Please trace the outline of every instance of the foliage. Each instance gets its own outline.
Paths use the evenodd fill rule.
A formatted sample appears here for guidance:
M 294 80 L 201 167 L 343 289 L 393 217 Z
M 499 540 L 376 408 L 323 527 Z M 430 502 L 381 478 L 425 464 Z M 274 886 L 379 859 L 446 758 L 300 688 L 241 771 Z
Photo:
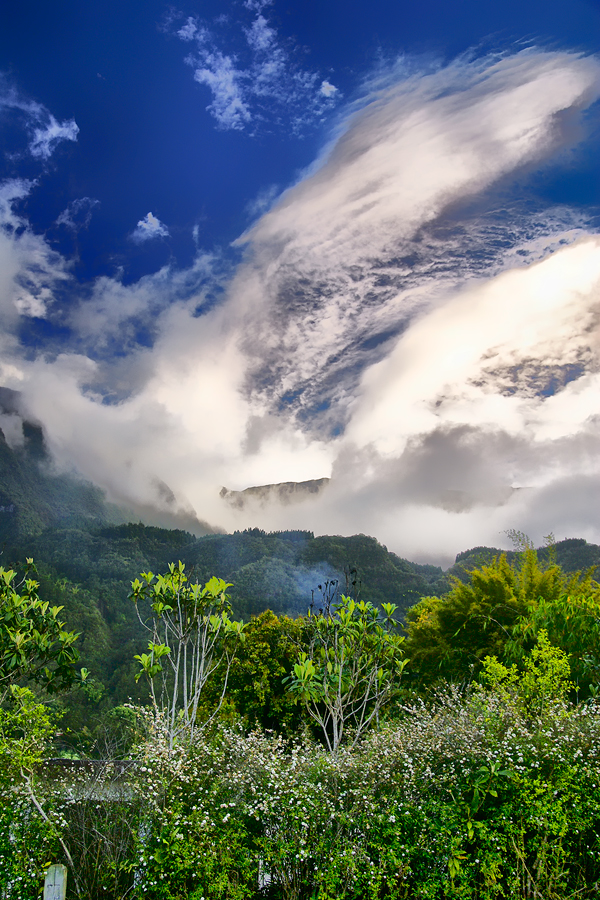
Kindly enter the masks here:
M 191 741 L 203 723 L 198 721 L 200 699 L 207 680 L 219 669 L 223 669 L 223 687 L 218 707 L 222 701 L 226 688 L 229 671 L 238 640 L 243 639 L 243 623 L 231 620 L 229 616 L 231 609 L 225 590 L 231 585 L 213 576 L 204 587 L 188 580 L 183 562 L 177 565 L 170 564 L 168 574 L 155 576 L 152 572 L 142 573 L 142 580 L 136 579 L 132 584 L 132 597 L 142 624 L 149 634 L 148 652 L 136 655 L 141 667 L 138 678 L 143 674 L 149 679 L 154 708 L 165 710 L 168 716 L 171 746 L 177 738 L 184 735 Z M 149 618 L 145 618 L 139 607 L 140 601 L 147 601 L 150 607 Z M 155 686 L 157 680 L 161 683 L 158 692 Z
M 31 782 L 42 760 L 55 729 L 55 722 L 52 715 L 46 707 L 38 703 L 30 690 L 13 685 L 11 692 L 11 704 L 0 708 L 0 895 L 8 900 L 37 897 L 44 869 L 59 848 L 55 829 L 43 818 L 31 800 Z
M 353 748 L 342 746 L 336 755 L 304 741 L 286 744 L 281 738 L 222 727 L 211 737 L 205 732 L 190 756 L 167 753 L 167 740 L 155 731 L 144 758 L 146 785 L 154 801 L 153 824 L 143 854 L 140 890 L 146 898 L 221 897 L 258 897 L 258 875 L 271 897 L 286 900 L 395 900 L 403 898 L 482 900 L 545 897 L 555 900 L 595 897 L 600 865 L 600 708 L 595 703 L 573 707 L 561 697 L 562 681 L 551 703 L 511 704 L 495 685 L 470 694 L 450 689 L 431 704 L 419 703 L 405 709 L 401 719 L 374 733 Z M 543 694 L 549 646 L 542 642 L 530 668 Z
M 61 689 L 72 683 L 76 676 L 74 666 L 79 656 L 74 644 L 79 635 L 65 630 L 65 624 L 59 617 L 62 607 L 50 605 L 48 601 L 43 601 L 38 594 L 39 583 L 29 576 L 34 568 L 29 559 L 25 576 L 20 581 L 15 570 L 0 568 L 0 698 L 9 686 L 26 678 L 41 684 L 49 692 Z
M 528 605 L 526 611 L 515 622 L 512 640 L 507 643 L 505 652 L 508 659 L 520 660 L 541 633 L 547 633 L 552 643 L 562 648 L 567 655 L 573 679 L 579 695 L 584 697 L 597 692 L 600 686 L 600 587 L 588 577 L 570 591 L 550 600 L 540 597 L 537 601 Z
M 350 732 L 352 745 L 356 744 L 373 721 L 377 721 L 382 708 L 389 700 L 405 665 L 401 645 L 404 639 L 396 634 L 398 624 L 393 617 L 396 607 L 392 604 L 383 604 L 383 615 L 369 603 L 342 596 L 340 601 L 329 606 L 320 614 L 309 614 L 307 622 L 307 651 L 301 650 L 292 674 L 287 678 L 291 690 L 296 693 L 310 717 L 319 727 L 328 749 L 335 753 L 344 739 Z
M 192 746 L 171 745 L 169 720 L 161 711 L 139 710 L 141 733 L 135 765 L 111 775 L 110 767 L 65 769 L 61 778 L 48 776 L 36 786 L 49 822 L 88 875 L 79 885 L 80 897 L 146 900 L 251 900 L 397 900 L 458 898 L 468 900 L 595 898 L 600 877 L 600 703 L 572 704 L 565 697 L 567 672 L 564 655 L 542 635 L 520 671 L 487 659 L 482 687 L 469 691 L 448 688 L 433 700 L 404 707 L 400 717 L 333 754 L 307 740 L 286 742 L 279 736 L 224 726 L 202 731 Z M 13 803 L 11 856 L 34 873 L 38 846 L 23 839 L 32 813 L 24 807 L 27 796 L 19 785 L 8 788 L 23 799 L 23 806 Z M 33 879 L 8 896 L 34 900 Z
M 91 514 L 86 524 L 66 519 L 64 524 L 36 530 L 5 551 L 10 560 L 35 556 L 44 597 L 63 607 L 71 628 L 83 634 L 79 646 L 81 662 L 104 687 L 104 698 L 93 707 L 78 700 L 68 703 L 66 721 L 72 730 L 85 726 L 94 734 L 107 707 L 121 704 L 131 698 L 142 703 L 144 699 L 143 683 L 135 683 L 136 670 L 131 661 L 145 635 L 128 597 L 132 580 L 142 571 L 165 572 L 173 559 L 181 559 L 193 579 L 203 583 L 217 570 L 232 586 L 229 591 L 235 618 L 258 616 L 268 608 L 278 615 L 296 616 L 305 613 L 317 585 L 327 578 L 337 579 L 344 590 L 344 573 L 355 569 L 362 599 L 371 603 L 394 602 L 403 611 L 419 597 L 446 587 L 440 567 L 413 565 L 391 553 L 374 539 L 366 536 L 315 538 L 311 532 L 291 531 L 267 533 L 257 528 L 231 534 L 210 534 L 198 538 L 186 531 L 163 529 L 135 523 L 103 527 L 102 518 Z
M 552 645 L 545 630 L 541 630 L 529 656 L 524 659 L 523 672 L 519 673 L 516 664 L 506 667 L 495 657 L 485 657 L 481 678 L 482 683 L 493 690 L 508 703 L 519 702 L 527 712 L 542 712 L 548 703 L 564 701 L 568 693 L 573 687 L 570 677 L 570 669 L 567 654 L 558 647 Z
M 566 626 L 567 619 L 555 613 L 565 606 L 565 597 L 569 596 L 571 608 L 578 604 L 583 618 L 589 597 L 600 598 L 600 587 L 592 580 L 591 575 L 566 575 L 556 563 L 541 566 L 535 549 L 529 548 L 510 564 L 505 553 L 471 571 L 467 583 L 455 578 L 451 591 L 443 597 L 426 597 L 408 612 L 406 619 L 407 638 L 406 651 L 411 660 L 409 675 L 418 683 L 431 683 L 440 678 L 462 680 L 479 671 L 486 656 L 518 660 L 530 650 L 539 631 L 544 628 L 561 647 L 571 639 L 571 650 L 582 651 L 583 642 L 574 645 L 567 626 L 560 633 L 559 620 Z M 597 633 L 588 616 L 586 620 L 588 638 Z M 585 629 L 583 625 L 577 633 L 581 636 Z
M 244 627 L 244 641 L 240 643 L 230 668 L 225 701 L 229 710 L 233 710 L 248 729 L 262 728 L 274 730 L 280 734 L 294 734 L 300 729 L 302 710 L 288 690 L 285 679 L 292 672 L 299 648 L 304 643 L 306 620 L 301 617 L 294 619 L 284 616 L 276 616 L 272 611 L 266 611 L 251 619 Z M 220 672 L 215 683 L 208 682 L 207 691 L 210 701 L 210 708 L 214 708 L 221 692 Z

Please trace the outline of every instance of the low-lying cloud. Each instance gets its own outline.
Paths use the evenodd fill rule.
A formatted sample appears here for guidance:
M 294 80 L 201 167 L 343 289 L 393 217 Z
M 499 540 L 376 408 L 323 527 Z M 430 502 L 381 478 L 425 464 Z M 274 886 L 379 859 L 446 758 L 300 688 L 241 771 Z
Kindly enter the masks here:
M 309 528 L 317 532 L 370 533 L 409 558 L 448 560 L 467 545 L 502 542 L 501 532 L 513 526 L 538 538 L 549 532 L 600 539 L 597 511 L 600 438 L 599 389 L 600 240 L 581 215 L 567 208 L 543 208 L 533 195 L 522 197 L 530 168 L 550 162 L 579 139 L 578 119 L 600 94 L 600 66 L 596 60 L 575 54 L 530 50 L 486 60 L 462 60 L 423 72 L 396 69 L 367 84 L 362 100 L 349 110 L 322 159 L 240 238 L 245 258 L 231 276 L 217 256 L 199 256 L 191 270 L 166 268 L 127 287 L 116 278 L 101 278 L 69 308 L 59 308 L 52 287 L 71 279 L 68 264 L 18 219 L 10 203 L 27 185 L 4 187 L 0 311 L 5 325 L 2 384 L 21 390 L 26 410 L 42 422 L 58 465 L 78 469 L 121 503 L 198 517 L 220 527 Z M 236 509 L 221 500 L 219 489 L 329 477 L 332 481 L 315 497 L 291 506 L 266 505 Z M 27 359 L 18 342 L 18 318 L 27 315 L 58 317 L 72 332 L 72 345 Z M 217 305 L 207 299 L 216 282 L 225 287 L 225 299 Z M 142 323 L 152 336 L 151 346 L 141 346 L 135 338 Z M 270 36 L 259 23 L 251 40 L 258 46 Z M 198 41 L 190 22 L 184 39 Z

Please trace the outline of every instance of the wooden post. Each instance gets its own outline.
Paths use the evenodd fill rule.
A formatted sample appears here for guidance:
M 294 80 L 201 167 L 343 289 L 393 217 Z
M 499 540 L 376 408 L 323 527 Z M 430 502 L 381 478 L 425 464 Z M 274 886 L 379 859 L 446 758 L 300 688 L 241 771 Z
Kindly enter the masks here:
M 50 865 L 47 871 L 45 880 L 43 900 L 65 900 L 66 896 L 67 870 L 65 866 L 60 864 Z

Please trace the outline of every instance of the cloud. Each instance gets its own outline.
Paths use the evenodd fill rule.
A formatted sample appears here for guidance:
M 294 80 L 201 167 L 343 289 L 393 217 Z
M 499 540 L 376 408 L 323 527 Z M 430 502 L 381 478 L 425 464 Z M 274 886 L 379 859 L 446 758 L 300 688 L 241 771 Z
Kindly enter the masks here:
M 187 21 L 185 23 L 176 33 L 178 37 L 185 41 L 189 41 L 193 40 L 197 32 L 197 25 L 192 17 L 188 17 Z
M 74 232 L 87 228 L 90 223 L 93 209 L 99 205 L 99 200 L 87 197 L 83 197 L 70 202 L 65 210 L 57 217 L 56 222 L 58 225 L 62 225 Z
M 511 270 L 459 293 L 412 325 L 386 359 L 371 367 L 365 375 L 346 435 L 358 445 L 372 444 L 384 454 L 398 454 L 411 433 L 425 433 L 437 428 L 440 422 L 500 427 L 513 434 L 529 433 L 552 438 L 563 437 L 595 413 L 588 388 L 583 392 L 586 374 L 596 366 L 599 334 L 597 319 L 600 298 L 600 237 L 589 237 L 561 250 L 539 263 Z M 554 383 L 560 389 L 555 393 L 546 389 Z
M 32 358 L 17 345 L 15 291 L 43 261 L 46 273 L 30 296 L 40 299 L 48 317 L 65 316 L 52 299 L 52 279 L 68 278 L 68 267 L 16 219 L 9 199 L 28 189 L 24 182 L 5 189 L 0 312 L 14 322 L 3 355 L 5 385 L 20 388 L 30 413 L 42 421 L 58 465 L 76 468 L 123 504 L 197 516 L 221 527 L 307 528 L 323 533 L 372 533 L 404 556 L 448 562 L 457 551 L 481 543 L 499 544 L 505 528 L 518 527 L 537 539 L 552 530 L 560 537 L 575 533 L 598 540 L 597 491 L 600 427 L 596 404 L 600 389 L 600 240 L 581 214 L 565 208 L 544 208 L 527 189 L 527 172 L 556 158 L 575 141 L 577 117 L 599 96 L 600 69 L 596 60 L 573 54 L 532 50 L 483 60 L 460 59 L 450 65 L 369 82 L 361 101 L 348 110 L 333 140 L 308 174 L 282 195 L 240 240 L 245 256 L 232 277 L 219 258 L 199 257 L 188 271 L 170 266 L 127 286 L 115 278 L 98 279 L 65 317 L 74 339 L 69 352 Z M 221 500 L 219 490 L 331 476 L 327 490 L 303 503 L 236 510 Z M 216 285 L 225 289 L 223 303 L 208 301 Z M 142 346 L 136 338 L 142 327 L 152 337 Z
M 152 212 L 148 212 L 146 216 L 138 222 L 136 227 L 131 235 L 131 239 L 136 243 L 140 244 L 152 239 L 168 237 L 169 233 L 168 229 Z
M 207 108 L 214 116 L 220 126 L 225 129 L 240 130 L 251 120 L 252 116 L 249 108 L 244 99 L 245 91 L 242 85 L 243 74 L 236 68 L 232 58 L 217 51 L 203 53 L 194 72 L 194 78 L 198 83 L 206 85 L 211 91 L 213 95 L 213 101 Z
M 69 266 L 62 256 L 51 248 L 42 236 L 34 234 L 24 218 L 14 213 L 14 202 L 26 198 L 33 184 L 17 178 L 0 184 L 0 325 L 5 336 L 13 333 L 18 329 L 20 317 L 31 317 L 44 318 L 54 303 L 55 293 L 70 279 Z
M 295 414 L 309 413 L 317 428 L 344 427 L 362 369 L 388 353 L 392 344 L 415 318 L 441 303 L 466 279 L 502 271 L 507 262 L 542 257 L 559 241 L 569 241 L 584 233 L 578 220 L 563 210 L 530 210 L 516 197 L 504 194 L 501 207 L 480 207 L 485 193 L 509 173 L 554 154 L 572 138 L 566 112 L 591 102 L 598 92 L 598 62 L 567 54 L 527 51 L 503 58 L 472 62 L 463 61 L 377 89 L 346 122 L 344 130 L 314 171 L 289 191 L 243 236 L 254 258 L 231 287 L 231 295 L 254 296 L 253 319 L 246 327 L 246 345 L 254 388 L 275 404 L 283 399 Z M 315 419 L 310 411 L 326 411 Z M 479 204 L 470 210 L 471 197 Z
M 23 98 L 6 77 L 0 73 L 0 113 L 11 114 L 20 117 L 26 130 L 29 134 L 28 151 L 35 159 L 48 160 L 59 144 L 64 141 L 76 141 L 79 133 L 79 128 L 73 119 L 60 122 L 40 103 Z
M 245 0 L 244 5 L 249 10 L 259 13 L 268 6 L 272 4 L 273 0 Z
M 332 96 L 338 92 L 338 88 L 337 88 L 326 80 L 324 80 L 321 85 L 320 92 L 323 96 L 328 97 Z
M 52 154 L 59 143 L 65 140 L 72 141 L 76 141 L 79 132 L 79 128 L 73 119 L 60 123 L 50 114 L 48 123 L 42 127 L 35 129 L 29 148 L 32 155 L 43 159 L 48 159 Z
M 249 24 L 240 23 L 237 32 L 229 27 L 225 34 L 217 21 L 211 27 L 190 16 L 174 33 L 185 42 L 195 44 L 194 50 L 185 60 L 193 68 L 195 81 L 209 88 L 213 99 L 207 108 L 222 130 L 241 130 L 280 127 L 283 123 L 297 133 L 322 118 L 324 112 L 331 108 L 338 98 L 339 91 L 327 81 L 320 80 L 318 73 L 304 69 L 296 60 L 296 54 L 292 45 L 281 40 L 276 30 L 263 13 L 268 3 L 261 0 L 249 0 L 243 7 L 254 15 Z M 226 43 L 229 47 L 237 41 L 235 53 L 222 50 Z

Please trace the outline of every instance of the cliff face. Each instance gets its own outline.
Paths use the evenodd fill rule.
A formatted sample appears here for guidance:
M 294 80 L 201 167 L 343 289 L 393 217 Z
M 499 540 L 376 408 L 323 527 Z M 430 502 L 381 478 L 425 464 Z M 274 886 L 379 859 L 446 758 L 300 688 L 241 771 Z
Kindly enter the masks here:
M 241 491 L 233 491 L 223 487 L 220 492 L 220 497 L 235 509 L 243 509 L 252 506 L 264 507 L 268 504 L 277 503 L 284 505 L 299 503 L 319 493 L 326 487 L 330 480 L 328 477 L 300 482 L 288 482 L 251 487 Z

